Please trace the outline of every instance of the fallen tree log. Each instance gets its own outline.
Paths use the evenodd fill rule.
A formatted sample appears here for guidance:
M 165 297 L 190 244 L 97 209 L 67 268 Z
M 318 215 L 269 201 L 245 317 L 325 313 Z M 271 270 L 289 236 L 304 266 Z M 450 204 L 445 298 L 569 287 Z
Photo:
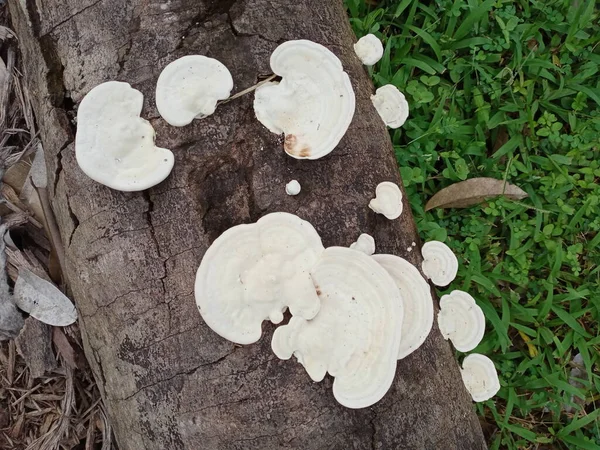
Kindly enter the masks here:
M 193 291 L 195 272 L 209 244 L 226 229 L 274 211 L 290 211 L 313 223 L 327 245 L 350 245 L 362 231 L 374 235 L 380 253 L 394 253 L 419 264 L 419 251 L 406 251 L 418 237 L 408 203 L 400 220 L 390 221 L 366 208 L 377 184 L 385 180 L 400 182 L 389 135 L 369 100 L 373 85 L 352 49 L 353 38 L 341 1 L 293 0 L 126 0 L 31 0 L 11 2 L 10 11 L 22 48 L 27 85 L 31 93 L 46 154 L 51 201 L 66 251 L 65 275 L 79 311 L 85 348 L 121 449 L 317 449 L 380 448 L 485 449 L 482 433 L 450 347 L 436 328 L 421 349 L 399 362 L 395 382 L 385 398 L 373 407 L 359 410 L 346 409 L 333 400 L 330 379 L 313 384 L 299 363 L 277 360 L 270 349 L 271 324 L 258 344 L 239 347 L 219 337 L 204 324 L 196 308 Z M 171 128 L 157 114 L 153 91 L 160 71 L 168 62 L 187 54 L 204 54 L 219 59 L 232 71 L 236 92 L 252 85 L 270 73 L 269 56 L 278 43 L 302 37 L 324 44 L 340 57 L 356 91 L 357 110 L 352 125 L 335 152 L 317 161 L 296 161 L 283 153 L 281 141 L 254 118 L 251 94 L 222 105 L 213 116 L 183 128 Z M 144 117 L 150 119 L 157 133 L 157 145 L 173 150 L 176 159 L 174 171 L 164 183 L 141 193 L 116 192 L 88 179 L 77 166 L 74 154 L 75 106 L 94 85 L 113 79 L 129 82 L 146 96 Z M 295 198 L 285 194 L 284 184 L 294 178 L 300 180 L 304 191 Z

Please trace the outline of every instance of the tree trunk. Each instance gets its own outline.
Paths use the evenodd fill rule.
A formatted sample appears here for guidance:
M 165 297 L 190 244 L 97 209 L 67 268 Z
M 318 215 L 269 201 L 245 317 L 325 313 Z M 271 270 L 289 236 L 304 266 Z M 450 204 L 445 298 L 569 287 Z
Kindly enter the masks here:
M 66 249 L 66 279 L 78 307 L 85 348 L 122 449 L 392 449 L 485 449 L 482 433 L 450 346 L 436 328 L 421 349 L 398 363 L 396 381 L 386 396 L 372 408 L 350 410 L 334 402 L 329 378 L 320 383 L 311 382 L 303 367 L 294 360 L 279 361 L 270 350 L 271 324 L 257 344 L 239 347 L 219 337 L 204 324 L 196 308 L 193 291 L 196 270 L 206 249 L 217 236 L 234 225 L 255 221 L 268 212 L 289 211 L 311 222 L 323 237 L 323 244 L 348 246 L 362 231 L 374 235 L 380 253 L 394 253 L 419 264 L 419 251 L 406 252 L 418 237 L 408 203 L 400 220 L 390 221 L 366 208 L 378 182 L 386 180 L 401 183 L 387 130 L 368 99 L 373 89 L 366 71 L 352 51 L 353 37 L 341 1 L 300 0 L 13 0 L 9 8 L 21 45 L 28 87 L 32 95 L 46 155 L 52 204 Z M 233 74 L 236 92 L 252 85 L 270 73 L 269 55 L 280 42 L 303 37 L 323 44 L 340 57 L 356 91 L 356 114 L 348 132 L 334 153 L 317 161 L 297 161 L 284 154 L 280 139 L 261 126 L 254 116 L 251 94 L 227 103 L 212 116 L 183 128 L 169 127 L 158 115 L 154 101 L 155 82 L 164 65 L 186 54 L 204 54 L 221 60 Z M 74 107 L 93 86 L 108 80 L 127 81 L 145 94 L 146 104 L 143 116 L 150 119 L 157 133 L 157 145 L 174 151 L 175 169 L 165 182 L 145 192 L 123 194 L 89 180 L 76 165 L 74 150 Z M 295 178 L 303 185 L 298 197 L 286 196 L 284 185 Z

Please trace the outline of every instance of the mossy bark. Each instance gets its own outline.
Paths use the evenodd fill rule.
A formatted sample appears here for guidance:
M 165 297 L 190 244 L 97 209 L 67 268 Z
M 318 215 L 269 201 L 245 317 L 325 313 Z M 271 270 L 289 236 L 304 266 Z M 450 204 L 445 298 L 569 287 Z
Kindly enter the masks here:
M 341 1 L 299 0 L 31 0 L 10 2 L 13 23 L 20 39 L 27 85 L 32 95 L 46 155 L 52 204 L 66 248 L 66 276 L 79 311 L 85 348 L 122 449 L 395 449 L 485 449 L 482 433 L 451 348 L 435 328 L 422 348 L 399 363 L 395 383 L 384 399 L 370 409 L 352 410 L 341 407 L 332 397 L 331 380 L 313 384 L 297 362 L 277 360 L 269 346 L 273 326 L 266 325 L 263 339 L 255 345 L 237 347 L 212 332 L 202 321 L 194 303 L 193 286 L 196 268 L 209 244 L 230 226 L 254 221 L 268 212 L 288 210 L 313 223 L 327 245 L 350 245 L 362 231 L 374 235 L 380 253 L 395 253 L 419 264 L 419 251 L 406 251 L 418 239 L 408 203 L 400 220 L 390 221 L 366 208 L 379 181 L 400 182 L 390 137 L 368 98 L 374 89 L 366 71 L 352 51 L 354 39 Z M 159 72 L 168 62 L 187 54 L 204 54 L 221 60 L 233 72 L 235 91 L 249 87 L 270 73 L 269 55 L 280 42 L 301 37 L 324 44 L 340 57 L 353 83 L 357 101 L 356 114 L 348 132 L 334 153 L 317 161 L 297 161 L 283 154 L 281 140 L 262 127 L 254 117 L 251 94 L 225 104 L 212 116 L 183 128 L 171 128 L 157 115 L 153 92 Z M 165 182 L 145 192 L 125 193 L 111 190 L 85 177 L 76 164 L 74 152 L 74 107 L 93 86 L 108 80 L 127 81 L 145 94 L 144 117 L 150 119 L 157 132 L 157 144 L 175 152 L 175 170 Z M 301 181 L 302 193 L 294 198 L 285 194 L 285 183 L 293 179 Z

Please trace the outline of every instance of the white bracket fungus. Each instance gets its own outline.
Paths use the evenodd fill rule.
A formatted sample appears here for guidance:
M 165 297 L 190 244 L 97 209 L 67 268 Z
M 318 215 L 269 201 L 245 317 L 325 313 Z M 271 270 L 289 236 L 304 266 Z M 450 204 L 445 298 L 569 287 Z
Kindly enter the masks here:
M 321 381 L 327 372 L 334 377 L 333 394 L 339 403 L 350 408 L 362 408 L 372 405 L 383 397 L 393 382 L 400 339 L 402 319 L 402 298 L 392 278 L 374 259 L 358 251 L 340 247 L 330 247 L 325 250 L 317 263 L 311 270 L 311 275 L 321 299 L 321 309 L 313 320 L 305 320 L 299 317 L 292 317 L 289 324 L 276 329 L 272 342 L 273 351 L 280 359 L 289 359 L 293 354 L 305 368 L 312 380 Z
M 375 252 L 375 242 L 373 237 L 368 234 L 364 233 L 359 236 L 356 242 L 352 243 L 350 246 L 351 249 L 354 249 L 362 252 L 369 256 L 373 255 Z
M 358 41 L 354 46 L 354 51 L 364 65 L 371 66 L 377 63 L 382 58 L 384 49 L 380 40 L 374 34 L 367 34 L 358 40 Z
M 371 100 L 377 111 L 384 122 L 387 126 L 394 129 L 402 126 L 406 121 L 409 115 L 409 106 L 404 95 L 393 85 L 389 84 L 377 89 L 375 95 L 371 95 Z
M 430 286 L 422 276 L 416 267 L 404 259 L 394 255 L 379 254 L 372 257 L 392 276 L 402 297 L 404 315 L 403 319 L 400 346 L 398 359 L 403 359 L 421 346 L 431 331 L 434 316 L 433 303 Z
M 233 87 L 233 79 L 227 67 L 215 59 L 200 55 L 189 55 L 178 59 L 167 65 L 159 76 L 156 88 L 156 104 L 159 112 L 166 122 L 174 126 L 186 126 L 196 118 L 201 119 L 214 113 L 218 101 L 228 98 Z
M 461 375 L 466 388 L 475 402 L 482 402 L 491 398 L 496 395 L 500 388 L 500 384 L 497 372 L 493 362 L 487 356 L 479 354 L 469 354 L 463 361 Z
M 481 341 L 484 335 L 485 329 L 485 317 L 482 310 L 476 303 L 473 297 L 464 291 L 454 290 L 450 294 L 442 296 L 440 303 L 440 310 L 438 314 L 438 323 L 440 331 L 445 339 L 450 339 L 456 349 L 462 352 L 467 352 L 473 350 Z
M 273 133 L 285 134 L 284 149 L 289 155 L 297 159 L 317 159 L 327 155 L 337 146 L 351 122 L 355 108 L 355 96 L 349 77 L 343 70 L 341 62 L 330 50 L 319 44 L 306 40 L 292 40 L 284 43 L 277 47 L 271 56 L 270 63 L 273 72 L 282 77 L 281 82 L 269 82 L 257 88 L 255 92 L 254 109 L 258 120 Z
M 139 191 L 152 187 L 165 179 L 173 169 L 174 157 L 170 150 L 154 146 L 155 133 L 150 123 L 140 117 L 143 105 L 143 95 L 126 83 L 111 81 L 95 86 L 84 98 L 79 107 L 77 116 L 76 157 L 78 164 L 84 173 L 94 180 L 111 188 L 122 191 Z
M 291 180 L 290 182 L 286 184 L 286 188 L 285 189 L 287 194 L 291 196 L 294 196 L 299 194 L 301 190 L 301 186 L 299 182 L 296 180 Z
M 215 240 L 205 254 L 197 273 L 195 285 L 196 303 L 204 320 L 211 329 L 223 337 L 238 344 L 250 344 L 259 340 L 262 333 L 261 323 L 269 318 L 274 324 L 283 321 L 283 312 L 289 307 L 291 314 L 306 319 L 311 319 L 319 312 L 320 302 L 309 272 L 323 251 L 321 239 L 311 224 L 292 214 L 279 212 L 266 215 L 253 224 L 245 224 L 232 227 Z
M 391 220 L 398 218 L 401 214 L 403 209 L 402 200 L 403 197 L 400 188 L 395 184 L 391 182 L 381 182 L 376 188 L 376 197 L 370 201 L 369 206 L 370 209 L 377 213 L 382 214 L 387 218 Z
M 423 258 L 422 267 L 423 272 L 436 286 L 446 286 L 454 280 L 457 274 L 458 268 L 458 260 L 450 248 L 445 244 L 439 241 L 429 241 L 423 245 L 421 250 Z

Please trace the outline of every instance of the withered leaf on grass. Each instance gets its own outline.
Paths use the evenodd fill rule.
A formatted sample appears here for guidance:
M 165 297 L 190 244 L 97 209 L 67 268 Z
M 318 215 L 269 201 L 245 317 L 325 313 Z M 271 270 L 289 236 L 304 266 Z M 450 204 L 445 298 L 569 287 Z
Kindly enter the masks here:
M 492 178 L 481 177 L 471 179 L 453 184 L 437 192 L 427 203 L 425 207 L 426 211 L 436 208 L 462 208 L 481 203 L 484 200 L 491 197 L 504 196 L 510 199 L 519 200 L 525 198 L 529 195 L 520 188 L 504 181 Z
M 55 326 L 66 326 L 74 323 L 77 319 L 77 312 L 71 301 L 55 286 L 51 283 L 39 277 L 27 269 L 20 269 L 19 273 L 14 289 L 14 299 L 17 306 L 22 310 L 28 313 L 33 317 L 47 324 Z

